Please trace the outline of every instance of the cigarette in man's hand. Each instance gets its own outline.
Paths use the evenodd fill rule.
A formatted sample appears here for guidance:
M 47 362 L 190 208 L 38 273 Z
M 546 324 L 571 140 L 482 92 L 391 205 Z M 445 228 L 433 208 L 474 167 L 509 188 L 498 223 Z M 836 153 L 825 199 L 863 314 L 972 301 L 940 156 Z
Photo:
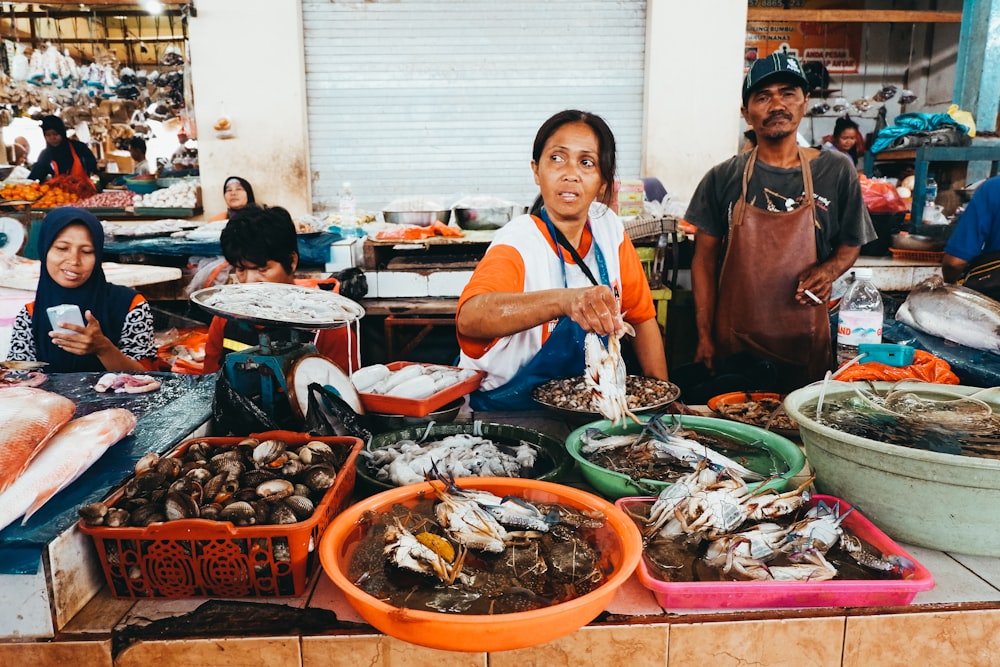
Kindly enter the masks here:
M 809 290 L 804 288 L 803 293 L 817 304 L 823 304 L 822 300 Z

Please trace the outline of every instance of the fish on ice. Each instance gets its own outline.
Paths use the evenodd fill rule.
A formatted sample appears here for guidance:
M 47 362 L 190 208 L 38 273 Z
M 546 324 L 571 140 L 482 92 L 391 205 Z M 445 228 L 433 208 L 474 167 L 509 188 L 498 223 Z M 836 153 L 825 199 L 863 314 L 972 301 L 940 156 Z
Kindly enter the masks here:
M 6 491 L 0 494 L 0 531 L 24 514 L 24 522 L 57 493 L 65 488 L 96 462 L 110 446 L 118 442 L 133 431 L 137 422 L 133 413 L 124 409 L 115 408 L 95 412 L 69 422 L 53 435 L 27 468 Z
M 32 387 L 9 387 L 0 392 L 0 494 L 9 487 L 24 471 L 32 460 L 52 435 L 72 418 L 76 408 L 74 401 L 57 394 Z
M 935 275 L 924 280 L 912 289 L 903 305 L 897 311 L 896 320 L 922 332 L 942 338 L 967 347 L 1000 353 L 1000 302 L 995 301 L 975 291 L 958 285 L 946 284 L 941 277 Z

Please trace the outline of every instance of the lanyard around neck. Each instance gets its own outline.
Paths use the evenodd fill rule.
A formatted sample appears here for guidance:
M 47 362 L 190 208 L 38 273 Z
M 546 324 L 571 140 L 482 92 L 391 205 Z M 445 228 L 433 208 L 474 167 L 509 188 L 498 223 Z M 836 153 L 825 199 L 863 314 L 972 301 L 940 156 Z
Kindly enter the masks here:
M 589 218 L 586 223 L 588 230 L 590 230 L 601 282 L 597 281 L 592 272 L 573 245 L 559 229 L 552 223 L 544 206 L 540 210 L 540 215 L 545 224 L 554 243 L 560 260 L 563 275 L 564 287 L 568 287 L 564 257 L 562 253 L 562 248 L 566 249 L 573 259 L 593 285 L 605 284 L 611 286 L 604 257 L 596 238 L 593 233 Z

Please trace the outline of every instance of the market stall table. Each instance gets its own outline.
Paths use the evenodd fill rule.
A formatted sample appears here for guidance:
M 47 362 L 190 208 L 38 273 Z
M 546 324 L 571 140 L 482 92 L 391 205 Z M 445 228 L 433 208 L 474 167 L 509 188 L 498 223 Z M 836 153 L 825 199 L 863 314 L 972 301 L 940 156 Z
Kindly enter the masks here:
M 183 257 L 192 256 L 221 256 L 222 252 L 219 240 L 196 240 L 165 236 L 161 237 L 132 239 L 118 239 L 105 241 L 104 252 L 119 255 L 143 255 Z M 324 265 L 330 261 L 330 244 L 343 238 L 338 234 L 322 232 L 310 234 L 298 234 L 298 243 L 301 265 Z
M 101 499 L 133 471 L 135 462 L 148 452 L 164 452 L 182 440 L 202 432 L 210 418 L 216 376 L 195 376 L 155 373 L 162 383 L 160 390 L 144 394 L 97 393 L 93 388 L 101 373 L 51 374 L 40 388 L 72 399 L 77 404 L 76 417 L 111 407 L 127 408 L 137 416 L 138 424 L 132 434 L 113 446 L 88 470 L 69 486 L 57 494 L 22 526 L 19 519 L 0 532 L 0 610 L 0 636 L 20 635 L 45 636 L 46 625 L 53 625 L 48 610 L 50 604 L 58 617 L 68 620 L 100 585 L 99 568 L 86 541 L 76 529 L 77 507 Z M 54 572 L 58 573 L 50 578 L 51 591 L 45 579 Z M 25 608 L 22 596 L 32 601 Z
M 108 282 L 119 285 L 134 287 L 164 283 L 181 279 L 182 273 L 179 268 L 131 264 L 121 264 L 113 262 L 103 262 L 103 266 Z M 12 268 L 0 272 L 0 287 L 35 292 L 37 287 L 40 271 L 40 261 L 20 258 Z
M 956 638 L 943 641 L 932 652 L 944 664 L 990 664 L 990 645 L 1000 629 L 1000 558 L 969 557 L 906 546 L 909 552 L 932 571 L 938 586 L 918 594 L 911 605 L 897 607 L 723 610 L 662 609 L 635 576 L 622 588 L 600 617 L 571 635 L 537 647 L 490 654 L 449 653 L 447 660 L 463 665 L 588 664 L 686 665 L 705 660 L 707 651 L 721 657 L 720 665 L 798 663 L 860 667 L 873 664 L 906 664 L 915 661 L 914 636 Z M 194 664 L 275 664 L 311 666 L 373 662 L 389 665 L 439 663 L 444 654 L 387 637 L 363 623 L 325 574 L 319 575 L 303 596 L 246 600 L 114 600 L 106 588 L 65 627 L 56 641 L 40 644 L 0 644 L 0 661 L 11 664 L 20 659 L 73 655 L 81 664 L 143 665 L 166 659 Z M 517 413 L 464 413 L 458 418 L 519 423 L 564 438 L 570 426 L 542 410 Z M 573 472 L 564 482 L 577 486 L 583 480 Z M 919 641 L 919 655 L 928 658 L 928 643 Z M 692 406 L 695 412 L 706 414 L 705 406 Z M 764 635 L 777 641 L 759 641 Z

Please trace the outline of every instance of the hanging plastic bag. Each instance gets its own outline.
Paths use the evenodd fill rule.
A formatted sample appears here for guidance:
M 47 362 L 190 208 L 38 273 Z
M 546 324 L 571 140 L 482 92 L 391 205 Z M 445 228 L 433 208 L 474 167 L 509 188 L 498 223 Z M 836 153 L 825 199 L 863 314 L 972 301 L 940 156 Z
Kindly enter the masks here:
M 959 379 L 951 369 L 950 364 L 944 360 L 928 352 L 919 349 L 915 350 L 913 363 L 907 366 L 896 367 L 877 362 L 860 363 L 844 369 L 835 376 L 838 381 L 893 381 L 914 379 L 939 384 L 959 384 Z
M 366 442 L 371 439 L 372 434 L 368 427 L 366 418 L 353 410 L 350 405 L 335 392 L 317 383 L 310 383 L 308 387 L 306 430 L 315 436 L 326 436 L 347 435 L 357 437 Z
M 212 406 L 213 420 L 213 432 L 219 435 L 236 436 L 244 436 L 249 433 L 261 431 L 275 430 L 283 427 L 248 398 L 243 396 L 236 391 L 220 371 L 218 377 Z

